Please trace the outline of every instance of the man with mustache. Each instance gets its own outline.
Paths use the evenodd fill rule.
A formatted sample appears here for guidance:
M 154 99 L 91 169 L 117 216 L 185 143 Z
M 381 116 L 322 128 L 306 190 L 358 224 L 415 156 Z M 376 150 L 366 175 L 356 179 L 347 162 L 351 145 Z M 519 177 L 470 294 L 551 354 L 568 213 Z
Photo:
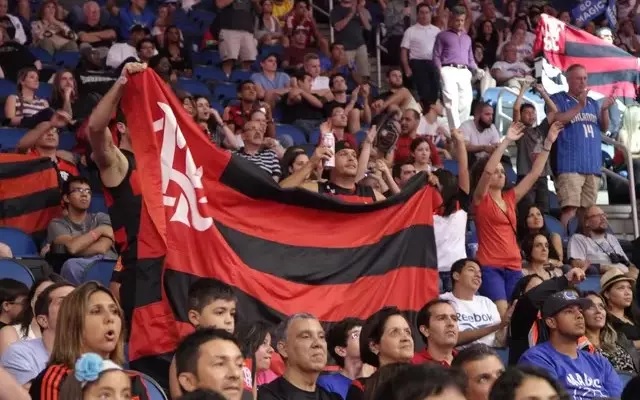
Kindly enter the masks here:
M 280 164 L 276 153 L 273 150 L 263 147 L 265 130 L 258 121 L 249 121 L 244 124 L 241 135 L 244 146 L 234 153 L 250 161 L 267 173 L 277 182 L 279 181 L 281 174 Z
M 577 343 L 578 339 L 584 335 L 586 329 L 583 311 L 593 303 L 588 299 L 580 298 L 574 290 L 564 290 L 554 294 L 546 299 L 542 307 L 542 318 L 549 332 L 549 340 L 533 347 L 526 351 L 519 360 L 519 364 L 530 365 L 544 369 L 555 379 L 561 383 L 574 400 L 590 400 L 606 398 L 620 398 L 623 388 L 620 379 L 609 361 L 601 355 L 578 350 Z
M 437 298 L 427 303 L 418 313 L 417 318 L 417 325 L 422 338 L 426 345 L 425 349 L 420 352 L 415 353 L 411 363 L 418 364 L 430 362 L 439 364 L 449 369 L 453 360 L 457 353 L 455 347 L 457 344 L 459 335 L 457 314 L 455 309 L 449 301 L 444 299 Z
M 476 295 L 482 283 L 482 276 L 479 264 L 473 259 L 461 259 L 452 264 L 451 270 L 452 280 L 452 291 L 442 294 L 440 298 L 449 300 L 456 310 L 459 329 L 458 345 L 464 345 L 472 343 L 483 343 L 489 346 L 494 346 L 498 343 L 503 344 L 506 332 L 506 328 L 509 324 L 510 319 L 501 320 L 496 304 L 487 297 Z
M 500 134 L 493 122 L 493 108 L 490 104 L 483 102 L 479 102 L 474 109 L 474 119 L 465 121 L 461 124 L 459 129 L 464 133 L 467 151 L 473 154 L 478 158 L 484 157 L 490 155 L 495 149 L 500 141 Z
M 287 400 L 312 398 L 316 400 L 341 400 L 340 395 L 328 392 L 317 384 L 317 379 L 327 364 L 327 344 L 324 330 L 318 320 L 313 315 L 305 313 L 291 315 L 283 324 L 284 332 L 277 344 L 277 349 L 284 359 L 286 367 L 283 375 L 270 383 L 260 387 L 258 394 L 258 400 Z

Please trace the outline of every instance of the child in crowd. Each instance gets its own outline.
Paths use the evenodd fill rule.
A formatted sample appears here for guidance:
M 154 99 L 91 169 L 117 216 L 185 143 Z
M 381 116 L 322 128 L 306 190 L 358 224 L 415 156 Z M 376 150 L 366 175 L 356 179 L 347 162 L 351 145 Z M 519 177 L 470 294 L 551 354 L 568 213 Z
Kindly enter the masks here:
M 70 375 L 63 384 L 60 393 L 60 398 L 65 399 L 75 399 L 90 400 L 99 399 L 126 400 L 131 399 L 131 381 L 128 375 L 124 372 L 120 366 L 108 359 L 104 359 L 96 353 L 85 353 L 76 361 L 73 375 Z

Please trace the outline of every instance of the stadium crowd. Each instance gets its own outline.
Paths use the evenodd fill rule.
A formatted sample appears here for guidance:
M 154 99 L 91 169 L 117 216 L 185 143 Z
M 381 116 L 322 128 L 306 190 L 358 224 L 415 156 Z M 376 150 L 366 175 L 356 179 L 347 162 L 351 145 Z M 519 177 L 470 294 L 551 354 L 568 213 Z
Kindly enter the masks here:
M 50 266 L 32 283 L 0 278 L 0 399 L 296 399 L 561 400 L 638 399 L 640 395 L 640 317 L 636 295 L 637 267 L 626 242 L 619 240 L 597 202 L 602 163 L 601 134 L 617 137 L 621 122 L 614 119 L 615 97 L 589 98 L 586 66 L 574 64 L 565 71 L 568 90 L 549 95 L 533 76 L 535 25 L 543 12 L 571 24 L 571 12 L 554 10 L 546 1 L 459 1 L 339 0 L 324 19 L 308 0 L 217 0 L 185 9 L 177 1 L 83 2 L 71 0 L 0 0 L 0 78 L 14 89 L 4 98 L 3 133 L 20 132 L 15 144 L 0 150 L 50 158 L 59 172 L 62 206 L 38 245 L 38 256 Z M 413 319 L 391 304 L 364 320 L 351 317 L 325 327 L 313 314 L 292 314 L 276 327 L 235 314 L 239 298 L 230 286 L 204 276 L 189 287 L 186 315 L 195 329 L 181 341 L 165 370 L 129 365 L 126 346 L 136 294 L 137 245 L 142 201 L 128 121 L 119 106 L 129 79 L 150 67 L 172 88 L 186 111 L 215 145 L 251 162 L 284 189 L 300 188 L 347 202 L 371 204 L 401 193 L 414 179 L 426 179 L 440 194 L 433 218 L 440 295 L 426 303 Z M 640 51 L 637 12 L 640 1 L 617 1 L 619 26 L 606 27 L 606 18 L 597 18 L 581 27 L 636 56 Z M 493 104 L 482 101 L 482 92 L 497 85 L 518 91 L 509 128 L 503 133 L 496 127 Z M 385 86 L 375 86 L 370 60 L 375 34 L 382 25 L 385 32 Z M 87 278 L 89 269 L 105 259 L 114 267 L 110 279 L 102 284 Z M 10 241 L 0 238 L 0 258 L 22 263 Z M 528 99 L 535 94 L 546 104 L 543 117 Z M 334 32 L 328 37 L 322 28 L 327 21 Z M 72 137 L 74 146 L 63 146 L 63 138 Z

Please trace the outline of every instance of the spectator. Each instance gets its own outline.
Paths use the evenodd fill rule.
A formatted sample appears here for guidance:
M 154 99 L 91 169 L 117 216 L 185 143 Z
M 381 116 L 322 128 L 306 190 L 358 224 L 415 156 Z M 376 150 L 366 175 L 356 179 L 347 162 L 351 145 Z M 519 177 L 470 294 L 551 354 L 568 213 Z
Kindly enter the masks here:
M 41 6 L 38 17 L 38 20 L 31 22 L 31 31 L 33 38 L 33 45 L 43 49 L 52 55 L 58 51 L 77 51 L 78 47 L 76 41 L 78 36 L 63 21 L 56 18 L 56 0 L 46 0 Z
M 331 169 L 328 181 L 320 182 L 310 182 L 306 180 L 309 174 L 316 169 L 319 165 L 332 157 L 330 150 L 323 146 L 319 147 L 304 168 L 290 175 L 286 182 L 282 182 L 281 187 L 301 187 L 307 190 L 329 196 L 334 196 L 346 202 L 365 204 L 384 200 L 385 196 L 371 187 L 364 186 L 355 182 L 358 171 L 358 160 L 356 151 L 347 139 L 335 143 L 335 167 Z
M 118 9 L 115 5 L 111 9 L 112 14 L 118 17 L 119 21 L 117 25 L 121 28 L 119 34 L 122 40 L 129 40 L 131 35 L 133 34 L 133 26 L 139 26 L 145 29 L 147 33 L 147 35 L 150 34 L 150 30 L 154 25 L 155 15 L 147 7 L 147 0 L 131 0 L 129 6 Z
M 151 35 L 155 40 L 161 48 L 165 47 L 165 34 L 167 27 L 172 24 L 172 13 L 171 8 L 175 9 L 175 7 L 169 7 L 171 3 L 165 3 L 158 6 L 156 18 L 154 22 L 154 26 L 151 31 Z M 180 34 L 182 39 L 181 32 Z
M 407 109 L 402 113 L 402 117 L 400 123 L 400 134 L 393 153 L 393 158 L 395 163 L 411 160 L 418 172 L 423 171 L 431 172 L 436 169 L 431 166 L 442 165 L 440 158 L 434 145 L 426 136 L 419 136 L 417 132 L 421 115 L 413 109 Z
M 180 77 L 191 78 L 193 68 L 190 53 L 184 46 L 182 42 L 180 30 L 176 26 L 173 25 L 166 27 L 163 50 L 158 53 L 168 58 L 172 69 Z
M 4 111 L 5 117 L 8 121 L 8 125 L 13 126 L 27 127 L 28 128 L 33 127 L 36 119 L 32 118 L 41 111 L 47 109 L 49 106 L 48 100 L 40 98 L 36 96 L 36 92 L 39 86 L 39 71 L 34 67 L 29 67 L 19 70 L 17 78 L 17 94 L 8 95 L 4 107 Z
M 56 111 L 49 121 L 41 122 L 34 128 L 29 130 L 19 141 L 17 147 L 18 151 L 41 157 L 49 157 L 56 165 L 62 182 L 66 182 L 70 177 L 79 175 L 79 172 L 70 153 L 58 150 L 59 142 L 59 130 L 70 123 L 70 116 L 63 111 Z
M 203 129 L 212 142 L 221 147 L 234 150 L 240 147 L 241 139 L 232 129 L 229 125 L 224 122 L 218 111 L 211 107 L 208 99 L 203 96 L 195 96 L 195 120 Z
M 141 41 L 150 35 L 150 32 L 148 28 L 142 25 L 137 24 L 130 27 L 130 33 L 127 42 L 113 44 L 108 51 L 105 65 L 113 69 L 119 69 L 126 61 L 131 59 L 138 60 L 138 46 Z M 144 0 L 135 0 L 138 1 L 146 1 Z
M 283 26 L 285 25 L 285 20 L 290 14 L 294 7 L 294 0 L 273 0 L 273 16 L 276 17 L 280 25 Z
M 5 31 L 8 35 L 7 40 L 11 39 L 16 42 L 22 45 L 26 44 L 27 40 L 27 36 L 23 25 L 18 17 L 14 15 L 8 13 L 9 7 L 8 0 L 0 0 L 0 25 L 4 27 Z
M 127 372 L 123 371 L 122 367 L 109 360 L 104 360 L 99 354 L 93 353 L 85 353 L 75 363 L 74 373 L 67 378 L 59 393 L 62 398 L 87 398 L 104 397 L 109 394 L 117 398 L 120 396 L 126 397 L 131 397 L 132 387 L 132 383 Z
M 558 142 L 551 165 L 554 170 L 556 188 L 562 211 L 561 222 L 566 226 L 575 213 L 578 207 L 590 207 L 596 202 L 602 158 L 600 133 L 609 130 L 609 109 L 616 101 L 611 97 L 606 98 L 600 108 L 595 100 L 588 97 L 587 82 L 588 78 L 586 68 L 578 64 L 574 64 L 567 69 L 566 74 L 568 86 L 568 92 L 555 93 L 551 98 L 557 107 L 558 111 L 552 119 L 565 125 L 565 131 Z
M 376 389 L 374 399 L 377 400 L 408 400 L 413 399 L 436 400 L 439 398 L 444 398 L 452 400 L 465 400 L 464 391 L 464 375 L 458 371 L 454 370 L 447 370 L 441 366 L 433 365 L 411 365 L 399 371 L 394 377 L 380 383 Z
M 476 295 L 482 283 L 481 268 L 475 260 L 465 258 L 454 262 L 451 268 L 452 291 L 442 294 L 440 298 L 448 301 L 456 310 L 459 333 L 457 345 L 466 345 L 474 343 L 481 343 L 491 346 L 501 347 L 505 345 L 507 332 L 505 328 L 509 325 L 511 316 L 507 314 L 502 320 L 495 304 L 487 297 Z
M 394 163 L 392 171 L 393 177 L 395 182 L 402 190 L 406 185 L 417 172 L 413 164 L 408 161 L 398 163 Z
M 457 353 L 455 349 L 459 337 L 458 322 L 458 318 L 454 306 L 447 300 L 437 298 L 424 305 L 420 310 L 416 318 L 417 327 L 426 346 L 424 350 L 414 355 L 411 362 L 415 364 L 428 363 L 436 363 L 448 368 L 452 362 Z
M 385 29 L 381 31 L 382 37 L 381 43 L 388 51 L 381 53 L 381 61 L 382 65 L 397 65 L 401 57 L 402 42 L 405 31 L 409 29 L 416 21 L 418 13 L 416 7 L 419 3 L 413 0 L 406 2 L 393 0 L 380 2 L 381 16 L 375 18 L 376 22 L 380 19 Z
M 348 131 L 348 120 L 345 108 L 341 105 L 336 103 L 327 103 L 325 109 L 327 120 L 320 125 L 320 139 L 318 144 L 321 145 L 323 140 L 322 138 L 323 134 L 331 132 L 334 137 L 336 142 L 344 140 L 349 142 L 353 149 L 357 147 L 357 140 L 354 134 Z
M 117 71 L 105 68 L 104 59 L 102 59 L 98 50 L 84 46 L 80 51 L 80 60 L 78 68 L 76 70 L 76 77 L 78 85 L 78 97 L 85 99 L 89 99 L 98 98 L 104 96 L 113 85 L 118 77 Z
M 527 261 L 527 265 L 522 268 L 525 275 L 534 274 L 539 276 L 544 280 L 563 275 L 562 270 L 562 265 L 557 265 L 551 262 L 549 257 L 550 251 L 550 245 L 546 235 L 540 233 L 527 235 L 521 244 L 523 257 Z
M 78 41 L 80 44 L 80 48 L 87 47 L 94 49 L 98 54 L 101 60 L 106 59 L 109 49 L 116 39 L 117 35 L 115 30 L 107 26 L 100 23 L 100 8 L 97 2 L 93 1 L 89 1 L 83 4 L 83 11 L 85 19 L 85 23 L 78 25 Z
M 11 40 L 5 27 L 0 24 L 0 78 L 2 78 L 17 82 L 19 71 L 25 68 L 34 67 L 38 70 L 42 68 L 41 62 L 35 58 L 25 46 L 17 42 Z M 7 0 L 0 0 L 0 2 Z
M 414 345 L 410 326 L 405 316 L 395 307 L 385 307 L 375 313 L 366 320 L 362 329 L 359 342 L 360 346 L 360 357 L 362 362 L 376 368 L 376 372 L 369 377 L 361 377 L 353 381 L 347 393 L 346 400 L 360 400 L 365 398 L 364 394 L 374 391 L 379 383 L 391 375 L 393 369 L 399 364 L 408 364 L 414 356 Z
M 196 118 L 196 106 L 195 101 L 193 96 L 187 92 L 181 91 L 175 91 L 184 108 L 191 117 Z
M 610 28 L 606 27 L 600 27 L 596 32 L 597 36 L 606 42 L 613 45 L 614 41 L 613 36 L 613 34 Z
M 467 378 L 465 395 L 467 400 L 488 400 L 490 392 L 495 382 L 502 374 L 506 370 L 496 351 L 484 344 L 475 344 L 461 350 L 453 360 L 452 367 L 457 368 L 463 371 Z
M 514 400 L 530 398 L 548 399 L 569 400 L 572 398 L 557 380 L 550 374 L 546 370 L 527 366 L 509 367 L 496 381 L 493 386 L 489 395 L 489 400 Z
M 292 146 L 287 148 L 281 160 L 281 164 L 282 178 L 281 182 L 292 174 L 304 168 L 305 164 L 309 162 L 309 158 L 303 148 L 299 146 Z M 315 181 L 317 171 L 308 175 L 306 181 Z M 320 169 L 318 176 L 323 172 Z
M 436 38 L 433 51 L 433 61 L 440 71 L 442 79 L 442 94 L 450 128 L 459 128 L 461 123 L 467 120 L 471 110 L 472 94 L 471 81 L 474 73 L 479 76 L 483 73 L 478 69 L 473 56 L 472 43 L 471 38 L 464 32 L 468 16 L 464 8 L 458 6 L 453 9 L 451 13 L 449 30 L 440 32 Z
M 237 339 L 229 332 L 214 328 L 201 328 L 184 338 L 176 350 L 175 361 L 179 384 L 182 390 L 187 393 L 200 389 L 207 389 L 216 391 L 224 395 L 227 400 L 239 400 L 243 395 L 242 376 L 243 357 Z
M 147 37 L 146 37 L 137 43 L 136 48 L 136 53 L 135 60 L 124 60 L 127 61 L 136 61 L 144 63 L 150 64 L 155 56 L 158 55 L 157 49 L 154 41 Z M 158 60 L 158 58 L 155 59 Z
M 330 54 L 327 66 L 325 69 L 327 70 L 326 75 L 330 77 L 339 74 L 343 75 L 347 82 L 349 87 L 356 86 L 353 84 L 363 84 L 362 78 L 355 67 L 354 63 L 349 61 L 346 55 L 344 47 L 341 43 L 333 42 L 330 47 Z
M 403 86 L 403 80 L 401 68 L 392 67 L 387 72 L 387 77 L 388 91 L 379 94 L 379 96 L 372 102 L 371 107 L 374 115 L 381 115 L 385 111 L 390 110 L 392 106 L 397 107 L 404 111 L 409 108 L 419 111 L 420 109 L 413 96 L 409 90 Z
M 272 0 L 261 0 L 261 15 L 257 16 L 254 30 L 256 39 L 258 40 L 258 44 L 261 45 L 273 46 L 282 44 L 283 40 L 283 32 L 279 20 L 273 14 L 273 4 Z
M 248 0 L 215 0 L 216 7 L 219 9 L 218 17 L 220 31 L 219 36 L 221 40 L 219 47 L 221 57 L 223 61 L 222 69 L 229 77 L 236 60 L 241 61 L 243 70 L 248 70 L 257 56 L 257 44 L 253 35 L 254 31 L 255 11 L 256 3 Z
M 493 121 L 494 111 L 492 106 L 488 103 L 481 101 L 476 104 L 474 112 L 474 119 L 464 122 L 460 125 L 460 129 L 464 135 L 468 152 L 473 154 L 476 159 L 491 155 L 496 149 L 500 141 L 500 135 Z
M 418 16 L 416 24 L 408 28 L 404 33 L 400 47 L 400 60 L 406 77 L 412 79 L 412 86 L 417 89 L 421 102 L 426 105 L 431 105 L 436 103 L 440 97 L 441 92 L 440 83 L 440 73 L 433 61 L 433 49 L 435 41 L 440 29 L 431 24 L 432 13 L 430 6 L 425 3 L 420 3 L 417 7 L 417 12 Z
M 640 349 L 640 325 L 636 319 L 632 311 L 632 306 L 634 303 L 634 296 L 632 286 L 634 279 L 627 278 L 621 270 L 614 268 L 604 273 L 600 280 L 601 286 L 601 293 L 605 300 L 608 313 L 608 320 L 616 331 L 626 336 L 629 340 L 633 341 L 635 347 Z
M 542 85 L 538 84 L 534 84 L 534 90 L 542 96 L 547 107 L 547 118 L 540 124 L 536 126 L 537 119 L 535 107 L 529 103 L 522 104 L 523 96 L 529 85 L 524 83 L 521 88 L 513 108 L 513 120 L 516 122 L 522 122 L 525 126 L 525 134 L 517 143 L 517 172 L 519 181 L 529 172 L 535 159 L 542 150 L 542 144 L 549 124 L 554 122 L 554 116 L 557 111 L 557 107 L 551 99 Z M 548 176 L 551 175 L 551 170 L 548 164 L 544 168 L 542 175 L 534 185 L 534 189 L 525 197 L 525 201 L 521 202 L 522 207 L 532 204 L 536 204 L 540 207 L 542 212 L 549 213 L 549 203 Z M 519 213 L 524 214 L 521 209 Z
M 25 307 L 29 290 L 23 283 L 9 278 L 0 279 L 0 329 L 6 326 L 14 324 Z
M 284 108 L 283 117 L 284 121 L 288 121 L 302 130 L 309 139 L 312 133 L 318 128 L 324 119 L 323 106 L 326 99 L 312 92 L 312 83 L 313 79 L 310 74 L 304 72 L 299 74 L 288 93 L 284 95 L 282 100 L 288 107 Z
M 122 323 L 122 310 L 109 291 L 96 282 L 87 282 L 67 295 L 60 305 L 58 316 L 58 321 L 65 321 L 56 325 L 56 335 L 47 368 L 40 373 L 32 382 L 30 393 L 33 398 L 50 399 L 59 398 L 60 389 L 67 376 L 71 373 L 77 359 L 85 352 L 95 352 L 119 365 L 124 364 L 124 339 Z M 139 375 L 132 375 L 132 396 L 148 396 Z
M 63 190 L 63 199 L 67 213 L 64 217 L 53 219 L 49 224 L 47 236 L 47 242 L 52 243 L 52 253 L 69 255 L 71 258 L 64 262 L 61 271 L 62 277 L 74 284 L 82 283 L 85 271 L 90 264 L 97 260 L 104 259 L 116 259 L 117 255 L 113 248 L 114 236 L 109 215 L 102 213 L 88 213 L 91 197 L 91 191 L 88 180 L 83 177 L 72 176 L 65 183 Z
M 505 45 L 502 49 L 502 60 L 495 62 L 491 68 L 491 75 L 496 81 L 498 86 L 503 86 L 518 90 L 526 87 L 535 81 L 535 79 L 532 74 L 532 69 L 524 62 L 518 60 L 516 43 L 510 42 Z
M 270 383 L 278 377 L 270 368 L 271 360 L 274 350 L 272 346 L 272 337 L 270 333 L 270 327 L 266 323 L 258 322 L 246 326 L 237 333 L 241 347 L 241 351 L 245 356 L 245 366 L 250 366 L 248 368 L 252 378 L 251 387 L 256 388 L 259 386 Z
M 585 334 L 584 310 L 592 305 L 589 299 L 580 299 L 574 291 L 564 290 L 554 294 L 545 300 L 542 309 L 542 317 L 549 332 L 549 341 L 537 345 L 526 351 L 519 360 L 519 364 L 535 366 L 547 370 L 554 379 L 558 379 L 568 392 L 573 394 L 574 398 L 589 399 L 596 399 L 605 397 L 619 398 L 622 392 L 622 385 L 618 376 L 609 362 L 603 356 L 577 350 L 576 341 Z
M 258 99 L 263 100 L 268 104 L 272 110 L 281 99 L 290 89 L 291 85 L 290 78 L 286 73 L 278 71 L 278 55 L 275 53 L 271 53 L 262 59 L 260 64 L 262 72 L 251 74 L 251 80 L 255 85 Z M 270 0 L 265 1 L 270 2 Z
M 314 53 L 309 51 L 309 50 L 306 46 L 307 41 L 305 28 L 298 27 L 293 30 L 289 45 L 285 48 L 283 56 L 282 66 L 288 73 L 293 73 L 304 67 L 305 61 L 305 55 L 310 54 L 317 55 Z
M 474 166 L 471 174 L 474 191 L 473 199 L 476 215 L 475 219 L 478 237 L 478 248 L 477 257 L 482 266 L 482 285 L 479 293 L 495 301 L 502 318 L 507 312 L 507 296 L 511 293 L 522 275 L 521 255 L 517 241 L 515 206 L 530 189 L 541 173 L 547 160 L 550 148 L 557 138 L 562 128 L 562 124 L 554 123 L 549 130 L 543 148 L 543 152 L 537 157 L 529 174 L 512 189 L 503 192 L 505 184 L 504 166 L 499 162 L 509 143 L 522 138 L 524 126 L 518 122 L 510 127 L 505 138 L 493 152 L 489 158 L 480 159 Z
M 282 338 L 278 343 L 278 350 L 286 361 L 286 368 L 283 375 L 272 382 L 261 387 L 258 393 L 258 400 L 275 400 L 283 398 L 305 398 L 312 397 L 318 400 L 336 400 L 342 398 L 337 394 L 328 392 L 324 388 L 317 384 L 318 377 L 325 367 L 327 362 L 327 344 L 324 330 L 317 319 L 310 314 L 302 313 L 290 316 L 283 325 L 285 330 Z
M 29 291 L 28 300 L 29 308 L 25 308 L 20 315 L 16 324 L 0 329 L 0 356 L 12 344 L 21 340 L 34 339 L 41 336 L 39 325 L 34 315 L 35 309 L 35 304 L 40 294 L 48 287 L 54 283 L 50 278 L 44 278 L 36 281 Z M 56 274 L 55 278 L 60 278 Z
M 609 227 L 606 214 L 599 206 L 591 206 L 586 209 L 583 218 L 579 221 L 577 233 L 571 236 L 567 247 L 567 255 L 573 267 L 578 267 L 585 270 L 590 269 L 596 273 L 604 273 L 611 269 L 620 269 L 634 279 L 638 274 L 638 269 L 630 262 L 615 235 L 608 233 Z
M 247 80 L 239 83 L 237 87 L 237 91 L 240 102 L 240 104 L 230 105 L 225 108 L 223 114 L 223 119 L 230 129 L 237 134 L 241 133 L 246 122 L 250 121 L 251 115 L 254 111 L 263 109 L 267 119 L 266 134 L 267 137 L 275 137 L 275 127 L 273 124 L 273 118 L 271 113 L 271 109 L 267 103 L 258 100 L 258 90 L 256 85 L 252 80 Z
M 69 127 L 71 129 L 78 125 L 78 121 L 82 121 L 89 116 L 91 112 L 92 104 L 88 105 L 83 101 L 79 101 L 79 95 L 78 86 L 72 71 L 66 68 L 61 68 L 53 75 L 53 91 L 50 103 L 52 109 L 64 111 L 73 118 Z
M 547 228 L 545 220 L 541 210 L 537 205 L 528 205 L 525 209 L 523 206 L 519 211 L 521 218 L 518 219 L 518 228 L 517 230 L 519 242 L 522 244 L 528 237 L 540 234 L 546 238 L 548 243 L 548 262 L 555 267 L 561 267 L 564 259 L 562 237 L 557 233 L 550 233 Z
M 176 71 L 174 71 L 170 62 L 168 56 L 159 54 L 152 57 L 148 60 L 144 60 L 141 56 L 140 61 L 148 64 L 148 66 L 155 71 L 158 76 L 162 79 L 162 81 L 170 85 L 174 84 L 178 78 Z M 142 43 L 143 47 L 145 45 L 144 40 Z
M 583 347 L 607 358 L 615 370 L 633 374 L 637 374 L 639 362 L 639 355 L 633 343 L 622 332 L 618 333 L 608 321 L 605 300 L 602 296 L 594 292 L 587 292 L 583 296 L 592 302 L 591 306 L 585 309 L 584 313 L 586 329 L 586 336 L 588 340 L 588 345 Z
M 313 17 L 313 13 L 310 4 L 307 0 L 295 0 L 292 11 L 287 14 L 284 25 L 284 32 L 286 36 L 285 47 L 287 47 L 287 40 L 290 44 L 295 41 L 302 40 L 302 33 L 297 31 L 303 30 L 304 34 L 304 48 L 308 50 L 307 52 L 314 52 L 319 51 L 324 54 L 329 54 L 329 48 L 327 39 L 321 34 Z M 296 34 L 301 35 L 296 38 Z M 276 1 L 276 8 L 278 4 Z
M 339 4 L 334 6 L 330 14 L 331 25 L 333 26 L 335 34 L 335 40 L 343 45 L 345 49 L 347 58 L 349 63 L 355 62 L 356 68 L 358 72 L 366 82 L 370 75 L 368 54 L 364 36 L 363 29 L 367 31 L 371 31 L 371 16 L 365 7 L 365 0 L 340 0 Z
M 371 109 L 367 100 L 369 96 L 370 86 L 366 84 L 356 87 L 348 96 L 347 77 L 341 74 L 335 74 L 330 77 L 330 88 L 333 99 L 324 105 L 325 110 L 325 114 L 329 115 L 329 110 L 337 106 L 343 108 L 347 116 L 348 132 L 358 132 L 361 127 L 361 121 L 368 125 L 371 121 Z
M 314 93 L 319 94 L 325 97 L 330 97 L 329 84 L 329 78 L 322 75 L 322 69 L 319 56 L 314 53 L 309 53 L 304 56 L 304 71 L 312 77 L 311 85 L 311 89 Z
M 437 99 L 434 104 L 429 104 L 422 102 L 423 105 L 422 109 L 423 113 L 420 119 L 417 131 L 418 135 L 427 135 L 435 146 L 445 145 L 450 135 L 449 127 L 444 122 L 440 120 L 444 115 L 444 108 L 440 99 Z
M 277 183 L 280 179 L 281 173 L 279 162 L 277 155 L 272 149 L 263 149 L 264 137 L 264 131 L 258 122 L 254 121 L 249 121 L 243 125 L 242 138 L 244 146 L 234 153 L 250 161 L 262 170 L 269 174 Z
M 41 337 L 16 342 L 10 345 L 3 353 L 0 362 L 5 369 L 22 385 L 29 389 L 31 381 L 37 377 L 46 367 L 53 349 L 59 309 L 64 298 L 75 289 L 68 283 L 61 282 L 52 284 L 42 291 L 41 295 L 36 299 L 33 315 L 41 333 Z
M 364 321 L 354 318 L 346 318 L 333 326 L 327 336 L 327 344 L 328 350 L 332 357 L 340 368 L 338 372 L 330 374 L 322 375 L 318 378 L 318 385 L 330 392 L 339 394 L 343 400 L 346 399 L 347 393 L 352 381 L 363 376 L 366 372 L 362 361 L 360 358 L 360 350 L 359 343 L 360 335 Z
M 482 60 L 483 64 L 491 66 L 494 65 L 497 60 L 497 55 L 498 49 L 502 47 L 503 45 L 504 36 L 496 28 L 494 24 L 491 20 L 482 20 L 475 36 L 475 43 L 481 45 L 482 55 Z

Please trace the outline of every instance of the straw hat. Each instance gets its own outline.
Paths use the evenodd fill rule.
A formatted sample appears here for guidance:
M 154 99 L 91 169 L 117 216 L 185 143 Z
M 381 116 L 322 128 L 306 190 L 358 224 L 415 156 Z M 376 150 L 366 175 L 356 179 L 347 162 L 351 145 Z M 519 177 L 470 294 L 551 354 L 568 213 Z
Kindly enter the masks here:
M 614 284 L 623 281 L 627 281 L 633 284 L 635 280 L 625 275 L 619 268 L 615 268 L 615 267 L 610 269 L 601 276 L 600 281 L 601 290 L 600 292 L 601 294 Z

